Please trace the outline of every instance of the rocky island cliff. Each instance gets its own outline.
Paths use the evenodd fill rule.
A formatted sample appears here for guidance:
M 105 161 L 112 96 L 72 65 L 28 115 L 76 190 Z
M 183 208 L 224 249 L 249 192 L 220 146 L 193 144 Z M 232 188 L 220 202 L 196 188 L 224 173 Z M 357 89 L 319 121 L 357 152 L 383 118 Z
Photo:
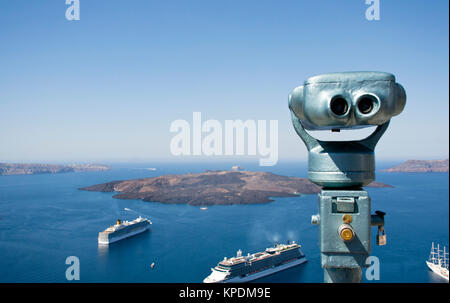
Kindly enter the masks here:
M 265 203 L 274 201 L 270 197 L 291 197 L 301 194 L 314 194 L 320 192 L 320 187 L 303 178 L 282 176 L 267 172 L 231 171 L 208 171 L 203 173 L 179 175 L 166 175 L 157 177 L 131 180 L 117 181 L 80 188 L 82 190 L 104 192 L 118 192 L 113 197 L 119 199 L 140 199 L 146 201 L 176 204 L 184 203 L 192 205 L 220 205 Z M 368 186 L 377 187 L 393 187 L 379 182 L 373 182 Z
M 409 160 L 399 165 L 381 171 L 385 172 L 449 172 L 449 159 L 444 160 Z

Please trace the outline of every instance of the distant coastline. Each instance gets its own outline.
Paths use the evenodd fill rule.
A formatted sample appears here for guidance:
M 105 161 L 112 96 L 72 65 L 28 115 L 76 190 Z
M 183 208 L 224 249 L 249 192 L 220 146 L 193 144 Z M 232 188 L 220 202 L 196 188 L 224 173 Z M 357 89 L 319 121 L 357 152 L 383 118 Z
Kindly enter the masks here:
M 251 204 L 273 202 L 272 197 L 294 197 L 300 194 L 314 194 L 320 192 L 320 187 L 303 178 L 282 176 L 267 172 L 233 171 L 207 171 L 203 173 L 178 175 L 165 175 L 157 177 L 118 181 L 111 182 L 80 188 L 80 190 L 103 192 L 118 192 L 112 197 L 119 199 L 140 199 L 144 201 L 172 204 L 185 204 L 201 206 L 210 205 Z M 392 186 L 379 182 L 373 182 L 368 187 L 392 187 Z
M 419 172 L 421 173 L 426 172 L 449 172 L 449 159 L 444 160 L 409 160 L 401 164 L 387 169 L 381 170 L 383 172 L 412 172 L 410 173 Z
M 96 171 L 103 171 L 111 169 L 109 166 L 97 164 L 75 164 L 65 165 L 43 164 L 33 164 L 11 163 L 0 163 L 0 175 L 21 175 L 44 174 L 49 174 L 66 173 L 73 172 Z

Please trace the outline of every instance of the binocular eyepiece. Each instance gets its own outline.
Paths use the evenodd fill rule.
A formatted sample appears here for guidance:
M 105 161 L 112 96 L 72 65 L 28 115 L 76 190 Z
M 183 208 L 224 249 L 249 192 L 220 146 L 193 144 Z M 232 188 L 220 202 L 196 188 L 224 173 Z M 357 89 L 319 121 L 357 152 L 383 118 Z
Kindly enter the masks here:
M 356 103 L 356 109 L 359 115 L 367 115 L 371 113 L 375 113 L 379 108 L 380 103 L 378 98 L 374 95 L 370 94 L 366 94 L 359 97 Z M 332 98 L 330 102 L 329 107 L 332 113 L 337 116 L 341 117 L 349 113 L 349 104 L 347 100 L 339 95 Z
M 325 74 L 312 77 L 306 80 L 303 86 L 296 87 L 289 96 L 289 106 L 291 110 L 308 130 L 321 130 L 347 128 L 358 128 L 384 124 L 392 118 L 402 112 L 406 102 L 406 96 L 405 91 L 401 85 L 395 82 L 395 78 L 392 74 L 381 72 L 347 72 Z

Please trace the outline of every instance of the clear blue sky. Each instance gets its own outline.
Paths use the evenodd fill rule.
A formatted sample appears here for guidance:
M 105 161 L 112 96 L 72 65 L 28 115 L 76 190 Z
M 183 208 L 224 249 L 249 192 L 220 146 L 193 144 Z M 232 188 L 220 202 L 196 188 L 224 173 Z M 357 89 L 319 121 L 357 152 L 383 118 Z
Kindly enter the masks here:
M 287 94 L 310 76 L 327 72 L 359 70 L 373 70 L 391 72 L 406 89 L 408 98 L 404 112 L 393 119 L 390 128 L 377 146 L 377 159 L 442 159 L 448 157 L 449 97 L 449 26 L 449 1 L 381 0 L 381 21 L 365 20 L 366 0 L 250 1 L 215 1 L 81 0 L 80 21 L 67 22 L 65 0 L 0 0 L 0 162 L 116 161 L 172 159 L 168 146 L 174 134 L 169 132 L 170 123 L 177 119 L 192 120 L 192 111 L 201 111 L 204 119 L 242 119 L 279 119 L 279 159 L 306 159 L 306 149 L 293 130 L 287 105 Z

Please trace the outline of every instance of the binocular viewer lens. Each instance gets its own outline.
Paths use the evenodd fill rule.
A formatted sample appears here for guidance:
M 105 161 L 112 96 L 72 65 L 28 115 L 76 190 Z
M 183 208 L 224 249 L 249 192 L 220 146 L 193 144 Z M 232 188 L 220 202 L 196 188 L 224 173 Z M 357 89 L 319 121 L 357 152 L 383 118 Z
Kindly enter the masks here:
M 332 113 L 337 116 L 343 116 L 348 113 L 350 107 L 349 104 L 345 98 L 341 96 L 336 96 L 331 99 L 329 107 Z M 359 98 L 357 102 L 357 110 L 362 114 L 366 115 L 371 113 L 376 107 L 377 101 L 375 97 L 371 95 L 364 95 Z
M 338 116 L 342 116 L 346 114 L 348 111 L 349 107 L 347 102 L 343 97 L 339 96 L 337 96 L 332 99 L 330 103 L 330 109 L 334 114 Z
M 360 98 L 357 105 L 358 110 L 363 114 L 369 114 L 374 108 L 374 102 L 373 97 L 369 96 L 364 96 Z

